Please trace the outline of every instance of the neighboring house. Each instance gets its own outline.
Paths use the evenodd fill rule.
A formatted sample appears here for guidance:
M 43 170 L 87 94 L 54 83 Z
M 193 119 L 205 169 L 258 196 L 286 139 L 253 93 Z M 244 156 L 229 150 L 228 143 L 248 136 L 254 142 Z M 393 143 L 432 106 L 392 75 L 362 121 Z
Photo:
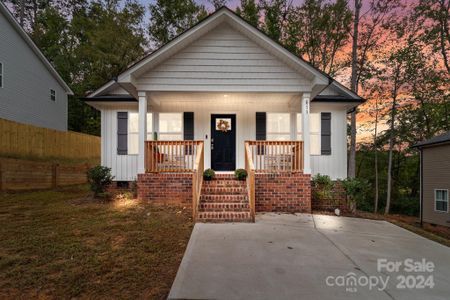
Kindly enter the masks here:
M 347 178 L 347 114 L 364 100 L 330 77 L 288 51 L 225 7 L 133 65 L 116 78 L 86 97 L 87 103 L 101 111 L 102 164 L 111 168 L 116 180 L 121 184 L 138 179 L 138 197 L 164 201 L 182 199 L 188 192 L 190 184 L 194 186 L 196 181 L 178 187 L 176 182 L 183 182 L 184 171 L 196 172 L 198 168 L 212 168 L 217 171 L 231 171 L 241 167 L 255 172 L 256 210 L 287 211 L 310 211 L 310 175 L 319 173 L 328 175 L 333 179 Z M 264 187 L 273 183 L 276 176 L 283 176 L 275 191 Z M 205 195 L 205 190 L 190 195 L 189 199 Z M 264 193 L 272 193 L 273 199 L 264 198 Z M 282 193 L 284 204 L 276 203 Z M 227 175 L 220 175 L 223 180 L 228 179 Z
M 450 226 L 449 200 L 450 180 L 450 132 L 445 133 L 414 145 L 420 150 L 421 186 L 420 198 L 421 221 L 439 225 Z
M 74 94 L 53 67 L 7 9 L 4 4 L 0 2 L 0 118 L 6 119 L 22 123 L 59 130 L 67 130 L 68 106 L 68 95 Z

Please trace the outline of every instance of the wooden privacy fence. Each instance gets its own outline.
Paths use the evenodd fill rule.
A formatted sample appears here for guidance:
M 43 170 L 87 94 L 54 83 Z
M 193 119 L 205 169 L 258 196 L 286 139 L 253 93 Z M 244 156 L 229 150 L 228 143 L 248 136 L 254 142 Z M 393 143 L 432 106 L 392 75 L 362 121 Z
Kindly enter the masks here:
M 0 119 L 0 156 L 10 156 L 28 158 L 55 158 L 78 159 L 100 158 L 100 137 L 69 131 L 66 132 L 28 125 L 2 119 Z
M 44 189 L 55 188 L 61 186 L 66 186 L 70 185 L 83 184 L 87 183 L 87 171 L 90 166 L 86 164 L 58 164 L 47 162 L 31 161 L 18 159 L 0 158 L 0 190 L 21 190 Z

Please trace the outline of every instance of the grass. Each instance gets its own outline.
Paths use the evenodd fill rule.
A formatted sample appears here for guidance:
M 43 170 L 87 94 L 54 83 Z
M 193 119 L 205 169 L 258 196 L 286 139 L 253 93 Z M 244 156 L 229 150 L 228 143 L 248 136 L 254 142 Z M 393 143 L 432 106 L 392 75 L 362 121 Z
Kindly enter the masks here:
M 43 298 L 47 299 L 74 298 L 138 298 L 165 299 L 170 289 L 187 244 L 193 225 L 189 209 L 156 206 L 135 200 L 123 198 L 108 202 L 103 202 L 93 199 L 85 186 L 80 186 L 51 191 L 40 191 L 0 195 L 0 298 Z

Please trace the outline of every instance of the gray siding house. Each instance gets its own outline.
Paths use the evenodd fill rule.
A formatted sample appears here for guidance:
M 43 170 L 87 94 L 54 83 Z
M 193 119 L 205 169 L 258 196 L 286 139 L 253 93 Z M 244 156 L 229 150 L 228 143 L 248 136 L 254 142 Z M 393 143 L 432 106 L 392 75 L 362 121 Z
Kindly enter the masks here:
M 450 131 L 422 142 L 415 145 L 420 151 L 421 165 L 421 221 L 428 223 L 446 226 L 450 226 L 449 196 L 450 184 Z
M 67 131 L 68 96 L 73 94 L 71 90 L 11 14 L 4 4 L 0 2 L 0 118 L 27 124 L 59 130 Z

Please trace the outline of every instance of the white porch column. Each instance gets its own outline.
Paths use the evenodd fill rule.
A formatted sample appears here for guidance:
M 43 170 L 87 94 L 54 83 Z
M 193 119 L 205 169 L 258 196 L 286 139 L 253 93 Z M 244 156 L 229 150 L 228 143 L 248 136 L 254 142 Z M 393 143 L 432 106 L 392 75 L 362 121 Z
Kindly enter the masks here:
M 302 120 L 302 136 L 303 142 L 304 148 L 303 146 L 304 166 L 304 174 L 311 174 L 310 151 L 310 93 L 302 93 L 302 108 L 301 112 Z
M 146 93 L 141 91 L 137 93 L 139 98 L 138 101 L 138 106 L 139 106 L 138 110 L 139 116 L 138 115 L 139 129 L 139 140 L 138 165 L 137 163 L 138 168 L 137 173 L 140 174 L 145 173 L 145 143 L 147 132 L 147 100 Z

